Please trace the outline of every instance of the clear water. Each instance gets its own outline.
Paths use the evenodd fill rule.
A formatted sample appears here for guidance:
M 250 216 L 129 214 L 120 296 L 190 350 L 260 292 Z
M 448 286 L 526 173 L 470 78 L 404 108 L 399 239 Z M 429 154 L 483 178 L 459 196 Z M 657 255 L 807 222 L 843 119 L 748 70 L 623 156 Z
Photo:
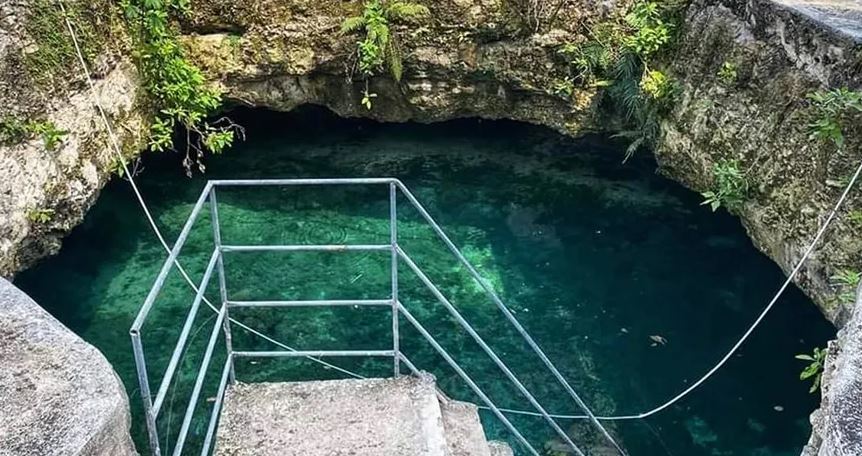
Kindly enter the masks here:
M 572 141 L 543 129 L 514 123 L 467 121 L 434 125 L 386 125 L 338 119 L 311 108 L 292 115 L 252 112 L 237 112 L 251 139 L 225 155 L 207 158 L 207 178 L 397 176 L 408 185 L 493 286 L 598 414 L 630 414 L 647 410 L 679 392 L 710 368 L 749 324 L 784 279 L 778 268 L 753 247 L 736 219 L 701 207 L 698 196 L 655 174 L 655 165 L 646 156 L 620 166 L 620 147 L 603 137 Z M 809 433 L 808 416 L 818 401 L 797 378 L 802 366 L 792 356 L 822 345 L 835 332 L 803 294 L 791 288 L 760 329 L 719 374 L 682 402 L 647 420 L 608 424 L 631 455 L 717 456 L 722 455 L 790 456 L 798 454 Z M 60 254 L 19 275 L 15 282 L 73 330 L 101 349 L 119 372 L 131 396 L 139 448 L 145 449 L 128 329 L 164 258 L 124 181 L 110 183 L 82 225 L 69 236 Z M 278 189 L 228 190 L 219 193 L 223 235 L 227 243 L 355 243 L 384 241 L 388 234 L 386 189 L 347 187 L 321 190 Z M 232 299 L 388 298 L 388 253 L 248 254 L 227 257 L 228 285 Z M 564 414 L 578 411 L 426 225 L 400 200 L 399 230 L 402 245 L 550 410 Z M 388 310 L 343 308 L 234 312 L 236 318 L 298 349 L 387 349 L 390 341 Z M 401 297 L 408 307 L 433 332 L 501 406 L 530 408 L 406 268 L 401 269 Z M 175 239 L 203 185 L 204 177 L 184 178 L 176 155 L 147 156 L 139 183 L 167 236 Z M 152 377 L 159 378 L 190 302 L 191 292 L 172 274 L 143 333 Z M 213 317 L 204 309 L 196 322 L 194 337 L 160 426 L 175 429 L 182 415 Z M 241 381 L 344 377 L 305 360 L 239 362 L 237 368 Z M 442 388 L 452 396 L 478 402 L 460 380 L 405 323 L 401 347 L 418 366 L 435 373 Z M 211 253 L 209 219 L 204 213 L 181 257 L 194 277 L 199 277 Z M 554 436 L 539 418 L 515 417 L 534 444 L 555 454 Z M 336 364 L 367 375 L 386 375 L 392 367 L 382 360 L 336 359 Z M 566 422 L 565 427 L 593 454 L 609 454 L 588 426 Z M 237 348 L 275 349 L 269 344 L 235 331 Z M 512 440 L 491 414 L 482 414 L 489 435 Z M 205 421 L 194 421 L 191 440 L 205 432 Z

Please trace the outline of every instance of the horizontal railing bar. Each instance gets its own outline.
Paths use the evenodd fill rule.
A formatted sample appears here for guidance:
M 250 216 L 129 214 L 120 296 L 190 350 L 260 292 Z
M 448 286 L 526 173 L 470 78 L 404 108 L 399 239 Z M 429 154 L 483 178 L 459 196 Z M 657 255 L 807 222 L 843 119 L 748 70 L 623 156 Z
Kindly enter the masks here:
M 264 179 L 212 180 L 208 182 L 215 186 L 290 186 L 313 185 L 339 185 L 362 184 L 388 184 L 397 181 L 397 179 L 391 178 L 320 178 L 318 179 Z
M 211 184 L 207 183 L 204 189 L 199 197 L 176 242 L 172 248 L 159 273 L 153 286 L 148 294 L 131 327 L 131 332 L 136 332 L 140 331 L 141 327 L 166 279 L 169 272 L 190 233 L 193 226 L 209 194 Z
M 185 348 L 187 340 L 204 295 L 218 259 L 219 252 L 214 249 L 206 270 L 184 324 L 178 341 L 174 348 L 171 358 L 167 367 L 154 401 L 153 409 L 153 413 L 156 417 L 159 415 L 161 407 L 166 396 L 180 359 Z
M 228 308 L 245 308 L 264 307 L 268 308 L 277 307 L 327 307 L 350 306 L 393 306 L 393 299 L 383 299 L 381 300 L 284 300 L 280 301 L 276 300 L 248 301 L 227 301 Z
M 427 276 L 400 247 L 396 245 L 396 250 L 400 257 L 440 302 L 494 363 L 515 386 L 518 390 L 539 413 L 543 416 L 546 421 L 573 451 L 579 456 L 585 456 L 581 449 L 575 444 L 561 427 L 549 415 L 544 408 L 503 361 L 475 330 L 469 323 L 433 283 Z
M 538 452 L 514 426 L 484 392 L 460 366 L 449 354 L 403 305 L 399 305 L 399 311 L 414 327 L 422 336 L 468 385 L 471 389 L 491 410 L 494 414 L 517 439 L 522 444 L 535 456 L 539 456 Z
M 213 406 L 204 441 L 201 452 L 201 456 L 206 456 L 210 454 L 209 450 L 212 443 L 212 439 L 214 435 L 216 424 L 220 415 L 221 408 L 224 400 L 225 392 L 231 368 L 231 359 L 227 358 L 224 365 L 219 385 Z
M 310 356 L 315 357 L 360 357 L 364 356 L 373 357 L 394 357 L 396 353 L 392 350 L 317 350 L 315 351 L 234 351 L 232 356 L 237 357 L 306 357 Z
M 220 334 L 226 313 L 226 307 L 222 306 L 219 312 L 214 325 L 198 372 L 195 378 L 195 383 L 186 410 L 173 452 L 173 456 L 179 456 L 181 455 L 199 397 L 216 342 Z
M 627 454 L 597 419 L 591 410 L 545 353 L 539 345 L 523 326 L 488 283 L 464 255 L 407 187 L 400 181 L 396 179 L 394 183 L 402 192 L 408 200 L 420 214 L 429 224 L 433 230 L 479 285 L 485 293 L 500 310 L 556 379 L 578 406 L 589 416 L 590 420 L 621 455 Z
M 221 245 L 221 251 L 226 253 L 231 252 L 259 252 L 270 251 L 274 252 L 279 251 L 329 251 L 333 252 L 346 251 L 387 251 L 391 249 L 391 244 L 351 245 L 337 244 L 335 245 Z

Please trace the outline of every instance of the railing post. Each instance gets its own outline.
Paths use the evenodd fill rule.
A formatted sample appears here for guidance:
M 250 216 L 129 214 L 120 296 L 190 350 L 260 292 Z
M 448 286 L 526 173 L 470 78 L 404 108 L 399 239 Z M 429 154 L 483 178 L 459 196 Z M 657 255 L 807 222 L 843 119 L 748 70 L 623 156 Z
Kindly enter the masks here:
M 390 236 L 391 258 L 391 287 L 392 309 L 392 328 L 394 360 L 394 377 L 400 377 L 400 347 L 399 324 L 398 277 L 397 229 L 397 209 L 396 202 L 397 198 L 396 186 L 394 182 L 389 184 L 390 214 Z
M 216 195 L 215 186 L 212 186 L 210 190 L 209 199 L 211 211 L 211 221 L 213 232 L 213 238 L 215 246 L 218 252 L 217 266 L 220 296 L 222 305 L 225 312 L 225 317 L 223 321 L 223 325 L 225 336 L 225 341 L 229 366 L 229 383 L 233 385 L 236 381 L 233 355 L 232 338 L 228 308 L 228 300 L 221 239 L 219 218 L 218 213 L 218 205 Z
M 153 413 L 153 407 L 151 394 L 141 339 L 139 330 L 132 330 L 130 333 L 139 384 L 140 390 L 140 394 L 144 407 L 145 418 L 151 454 L 154 456 L 161 456 L 158 432 L 156 424 L 156 418 Z

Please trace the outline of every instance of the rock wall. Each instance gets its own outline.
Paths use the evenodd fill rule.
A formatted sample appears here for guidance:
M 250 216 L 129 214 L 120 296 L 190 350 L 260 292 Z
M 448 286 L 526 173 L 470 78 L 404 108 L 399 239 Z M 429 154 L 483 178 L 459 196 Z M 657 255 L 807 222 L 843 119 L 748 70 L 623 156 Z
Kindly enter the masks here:
M 345 18 L 361 13 L 361 2 L 336 0 L 274 0 L 247 3 L 230 0 L 193 0 L 194 16 L 183 26 L 192 56 L 212 78 L 221 83 L 230 99 L 246 104 L 287 111 L 301 104 L 324 105 L 342 116 L 375 118 L 379 120 L 432 122 L 462 117 L 505 118 L 545 125 L 572 134 L 597 128 L 594 112 L 597 90 L 579 87 L 571 98 L 552 94 L 553 83 L 569 74 L 557 52 L 561 44 L 583 39 L 580 22 L 600 19 L 615 7 L 613 3 L 598 5 L 590 1 L 571 2 L 561 11 L 552 32 L 528 36 L 518 31 L 517 22 L 503 0 L 423 0 L 433 16 L 412 26 L 394 26 L 406 67 L 400 85 L 385 75 L 371 79 L 369 90 L 377 94 L 372 110 L 361 105 L 364 82 L 348 80 L 354 64 L 357 37 L 339 33 Z
M 862 355 L 862 287 L 860 287 L 856 302 L 856 310 L 849 322 L 842 329 L 837 340 L 830 343 L 823 379 L 821 408 L 812 415 L 811 420 L 813 431 L 810 441 L 803 451 L 803 456 L 854 456 L 862 454 Z
M 130 456 L 137 455 L 130 436 L 130 416 L 128 399 L 120 379 L 100 352 L 79 338 L 9 282 L 0 277 L 0 363 L 3 367 L 0 373 L 0 456 Z
M 723 159 L 738 159 L 751 188 L 739 215 L 754 243 L 788 273 L 796 264 L 862 158 L 862 125 L 847 124 L 847 143 L 843 149 L 809 138 L 809 124 L 814 120 L 806 96 L 818 89 L 840 87 L 862 90 L 862 39 L 831 29 L 807 17 L 768 0 L 697 0 L 690 6 L 676 52 L 668 60 L 667 69 L 681 82 L 682 90 L 673 112 L 662 123 L 663 134 L 656 155 L 663 173 L 699 192 L 711 189 L 714 164 Z M 861 193 L 856 190 L 796 281 L 821 307 L 827 316 L 840 327 L 852 313 L 853 301 L 841 302 L 836 293 L 845 292 L 830 279 L 839 269 L 862 271 L 862 226 L 848 217 L 850 211 L 862 207 Z M 738 67 L 738 77 L 731 83 L 724 82 L 716 75 L 726 61 Z
M 0 276 L 8 277 L 43 257 L 58 252 L 63 236 L 79 223 L 116 167 L 114 156 L 108 147 L 104 128 L 89 92 L 63 21 L 55 2 L 48 0 L 13 0 L 0 3 L 0 122 L 50 122 L 59 130 L 67 132 L 51 151 L 38 134 L 14 143 L 0 143 Z M 94 78 L 99 100 L 105 108 L 126 153 L 131 157 L 140 152 L 145 110 L 138 98 L 139 84 L 135 68 L 127 56 L 126 38 L 108 1 L 98 0 L 93 2 L 66 2 L 78 29 Z
M 229 0 L 198 0 L 193 6 L 196 15 L 185 24 L 186 40 L 194 59 L 226 90 L 227 97 L 239 103 L 285 111 L 306 103 L 326 106 L 343 116 L 362 116 L 387 121 L 437 121 L 461 117 L 504 118 L 544 125 L 572 135 L 616 128 L 615 121 L 599 114 L 600 93 L 594 88 L 576 88 L 571 96 L 554 93 L 554 85 L 569 73 L 558 52 L 560 45 L 585 40 L 583 22 L 602 20 L 610 11 L 626 5 L 567 2 L 553 28 L 540 34 L 522 34 L 503 0 L 426 0 L 433 17 L 420 24 L 396 29 L 406 68 L 401 85 L 385 76 L 372 79 L 369 90 L 377 95 L 370 110 L 360 104 L 365 82 L 347 79 L 353 62 L 356 37 L 338 33 L 343 18 L 357 14 L 360 2 L 279 0 L 243 5 Z M 689 7 L 676 48 L 660 64 L 680 82 L 681 92 L 672 113 L 662 121 L 663 134 L 656 154 L 663 173 L 699 192 L 711 189 L 715 162 L 735 157 L 745 167 L 752 189 L 739 215 L 756 245 L 789 272 L 841 190 L 841 184 L 862 157 L 862 126 L 856 126 L 847 136 L 851 139 L 842 151 L 809 139 L 808 125 L 813 118 L 805 96 L 818 89 L 843 86 L 859 88 L 862 81 L 862 47 L 853 37 L 819 24 L 801 14 L 766 0 L 697 0 Z M 842 291 L 830 279 L 838 270 L 862 270 L 860 226 L 848 222 L 846 215 L 832 230 L 796 281 L 838 325 L 845 321 L 853 304 L 835 300 Z M 731 85 L 723 84 L 716 75 L 724 62 L 733 62 L 739 69 L 739 78 Z M 843 212 L 862 206 L 857 192 Z
M 114 160 L 108 148 L 104 128 L 93 103 L 56 2 L 49 0 L 13 0 L 0 2 L 0 277 L 8 276 L 59 250 L 62 238 L 80 221 L 112 174 Z M 136 455 L 129 433 L 130 422 L 128 398 L 121 382 L 106 359 L 4 279 L 0 280 L 0 455 L 32 456 L 117 456 Z M 127 155 L 139 153 L 144 111 L 137 98 L 139 84 L 135 69 L 128 58 L 123 29 L 117 28 L 109 1 L 97 0 L 89 2 L 65 1 L 77 29 L 95 80 L 97 95 L 112 121 Z M 23 125 L 38 122 L 63 132 L 54 148 L 35 131 L 12 141 L 5 135 L 12 124 Z

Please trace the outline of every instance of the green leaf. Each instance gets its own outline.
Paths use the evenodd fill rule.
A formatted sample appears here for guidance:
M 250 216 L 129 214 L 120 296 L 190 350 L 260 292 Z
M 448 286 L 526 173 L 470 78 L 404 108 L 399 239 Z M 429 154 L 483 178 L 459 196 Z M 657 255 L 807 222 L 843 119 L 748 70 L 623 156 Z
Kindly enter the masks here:
M 352 33 L 360 29 L 365 27 L 366 23 L 362 16 L 356 16 L 345 19 L 342 24 L 341 29 L 341 33 L 346 34 Z

